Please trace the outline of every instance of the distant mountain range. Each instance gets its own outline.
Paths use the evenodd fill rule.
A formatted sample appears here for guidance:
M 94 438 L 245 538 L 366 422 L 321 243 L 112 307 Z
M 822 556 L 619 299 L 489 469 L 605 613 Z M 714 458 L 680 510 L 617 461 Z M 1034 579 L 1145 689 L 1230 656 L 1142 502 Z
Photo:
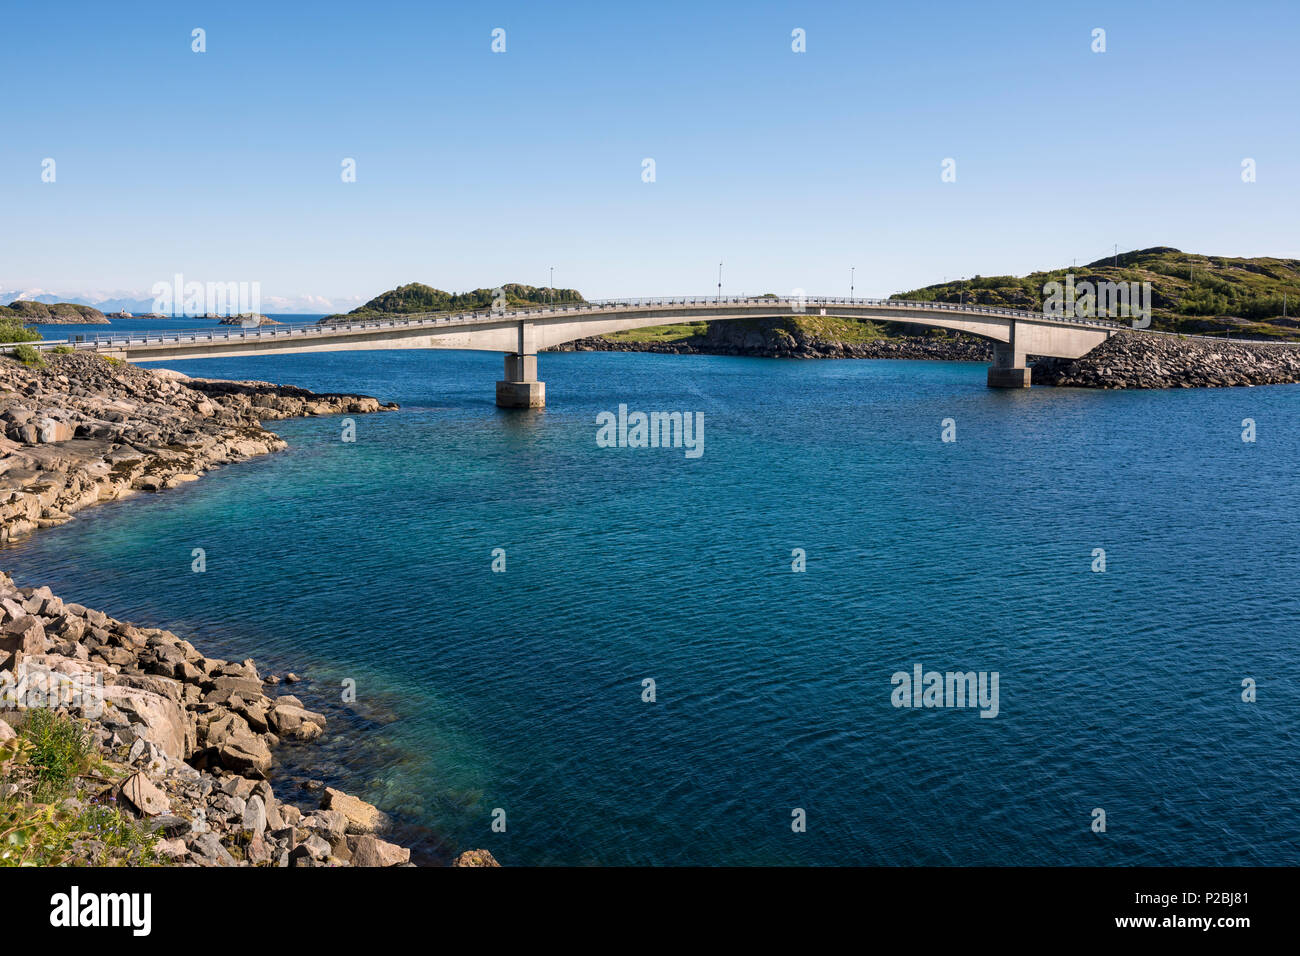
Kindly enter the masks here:
M 67 303 L 90 306 L 106 314 L 110 314 L 125 311 L 138 315 L 154 312 L 154 298 L 125 291 L 118 291 L 101 294 L 67 295 L 51 293 L 41 289 L 0 289 L 0 305 L 7 305 L 17 300 L 46 304 Z M 345 306 L 359 299 L 329 300 L 314 296 L 291 298 L 272 296 L 265 297 L 261 303 L 261 313 L 319 315 L 336 310 L 341 300 Z

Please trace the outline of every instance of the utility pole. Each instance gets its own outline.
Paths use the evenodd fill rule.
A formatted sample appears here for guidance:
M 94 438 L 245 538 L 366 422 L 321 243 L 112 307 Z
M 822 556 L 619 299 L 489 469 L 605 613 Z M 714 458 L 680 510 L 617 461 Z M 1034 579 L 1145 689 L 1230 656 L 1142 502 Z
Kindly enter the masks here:
M 1118 249 L 1117 242 L 1114 247 L 1114 253 L 1115 255 L 1114 264 L 1116 268 L 1118 265 L 1118 256 L 1117 251 Z

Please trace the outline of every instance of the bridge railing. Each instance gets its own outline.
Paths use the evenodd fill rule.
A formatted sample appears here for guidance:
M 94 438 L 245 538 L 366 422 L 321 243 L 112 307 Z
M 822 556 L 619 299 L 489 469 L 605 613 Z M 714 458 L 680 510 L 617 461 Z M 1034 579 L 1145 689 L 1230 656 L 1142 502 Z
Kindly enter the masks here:
M 902 314 L 912 310 L 941 311 L 974 315 L 988 315 L 1107 328 L 1128 328 L 1121 324 L 1099 320 L 985 306 L 940 302 L 890 299 L 811 296 L 785 299 L 766 295 L 701 295 L 594 300 L 577 303 L 541 304 L 523 309 L 408 314 L 381 319 L 366 319 L 329 323 L 281 324 L 266 326 L 85 334 L 66 339 L 31 343 L 40 350 L 70 345 L 75 348 L 105 350 L 154 345 L 195 345 L 220 342 L 303 340 L 350 331 L 358 332 L 477 323 L 497 319 L 589 313 L 635 308 L 656 309 L 679 306 L 698 307 L 736 305 L 771 306 L 782 314 L 808 314 L 809 310 L 833 306 L 898 310 Z

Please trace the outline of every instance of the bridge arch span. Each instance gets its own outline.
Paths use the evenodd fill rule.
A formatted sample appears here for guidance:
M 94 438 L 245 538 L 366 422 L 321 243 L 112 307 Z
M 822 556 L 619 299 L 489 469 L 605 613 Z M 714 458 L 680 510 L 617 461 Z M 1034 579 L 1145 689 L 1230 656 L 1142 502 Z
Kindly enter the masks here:
M 995 357 L 987 378 L 990 387 L 1023 387 L 1029 384 L 1028 354 L 1078 358 L 1123 327 L 1109 322 L 972 305 L 826 297 L 777 298 L 761 297 L 686 297 L 596 301 L 487 312 L 405 315 L 308 325 L 134 333 L 109 333 L 41 343 L 42 349 L 70 345 L 133 361 L 173 361 L 182 359 L 328 351 L 358 351 L 401 348 L 489 350 L 505 353 L 505 376 L 497 385 L 497 402 L 504 407 L 542 407 L 545 403 L 544 383 L 537 378 L 537 352 L 586 337 L 686 321 L 720 321 L 809 315 L 906 323 L 966 333 L 993 341 Z

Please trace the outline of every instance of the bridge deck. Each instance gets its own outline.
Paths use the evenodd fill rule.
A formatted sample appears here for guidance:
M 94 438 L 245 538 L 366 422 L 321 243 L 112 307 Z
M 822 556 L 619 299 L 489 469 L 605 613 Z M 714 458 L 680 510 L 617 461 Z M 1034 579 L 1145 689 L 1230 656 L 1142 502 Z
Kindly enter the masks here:
M 606 300 L 509 310 L 415 314 L 330 324 L 303 323 L 248 328 L 236 327 L 93 334 L 32 344 L 40 350 L 69 345 L 76 349 L 117 352 L 129 349 L 133 353 L 186 347 L 199 355 L 206 348 L 216 349 L 234 344 L 281 346 L 335 343 L 344 347 L 348 338 L 383 331 L 408 332 L 493 325 L 503 322 L 562 318 L 633 317 L 642 312 L 670 321 L 664 310 L 679 313 L 676 318 L 702 320 L 735 312 L 739 306 L 752 316 L 770 310 L 770 316 L 831 314 L 899 322 L 917 321 L 925 313 L 988 318 L 1001 318 L 1076 328 L 1121 329 L 1127 326 L 1104 321 L 982 306 L 932 302 L 839 297 L 775 298 L 760 296 L 728 297 L 699 296 Z

